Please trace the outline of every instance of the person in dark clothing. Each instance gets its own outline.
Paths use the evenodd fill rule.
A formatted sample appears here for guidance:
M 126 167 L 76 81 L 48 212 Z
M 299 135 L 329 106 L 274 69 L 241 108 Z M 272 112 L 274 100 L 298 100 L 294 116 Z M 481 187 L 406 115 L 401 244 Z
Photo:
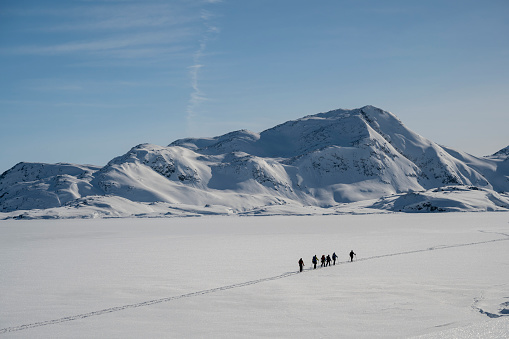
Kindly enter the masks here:
M 326 267 L 331 265 L 331 259 L 330 255 L 327 255 L 326 260 Z
M 314 255 L 312 259 L 312 262 L 314 266 L 314 269 L 316 269 L 316 264 L 317 266 L 318 259 L 316 255 Z
M 353 257 L 356 256 L 356 255 L 353 250 L 351 250 L 350 254 L 349 254 L 351 259 L 351 263 L 353 261 Z
M 304 271 L 303 270 L 304 263 L 302 258 L 301 257 L 298 263 L 299 263 L 300 272 Z
M 334 266 L 337 258 L 337 254 L 336 256 L 335 251 L 332 256 L 333 264 Z
M 322 255 L 321 260 L 321 267 L 324 267 L 325 265 L 325 259 L 326 261 L 325 256 L 326 255 Z

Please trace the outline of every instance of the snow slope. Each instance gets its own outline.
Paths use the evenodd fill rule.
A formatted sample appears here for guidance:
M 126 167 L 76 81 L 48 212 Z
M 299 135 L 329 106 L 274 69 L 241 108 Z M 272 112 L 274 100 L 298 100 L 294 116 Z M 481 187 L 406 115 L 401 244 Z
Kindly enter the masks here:
M 163 215 L 172 214 L 174 208 L 188 210 L 192 214 L 213 210 L 213 214 L 250 213 L 275 206 L 285 214 L 290 214 L 298 208 L 301 214 L 315 214 L 309 210 L 322 210 L 327 214 L 338 210 L 343 204 L 409 195 L 415 192 L 427 192 L 440 202 L 440 210 L 507 210 L 509 185 L 509 165 L 507 153 L 502 150 L 489 157 L 479 158 L 441 146 L 409 130 L 395 115 L 372 106 L 367 106 L 353 110 L 337 110 L 308 116 L 276 126 L 259 134 L 245 130 L 237 131 L 213 138 L 188 138 L 175 141 L 166 147 L 148 144 L 137 145 L 127 153 L 112 160 L 103 168 L 64 164 L 53 165 L 20 163 L 0 176 L 0 217 L 46 217 L 59 217 L 129 216 L 144 213 Z M 457 192 L 467 193 L 452 195 L 436 188 L 460 186 Z M 469 186 L 487 193 L 479 194 L 472 201 Z M 98 206 L 109 200 L 110 209 Z M 381 204 L 374 204 L 369 209 L 376 209 Z M 389 205 L 384 203 L 382 210 L 387 210 Z M 133 213 L 123 213 L 134 207 Z M 288 206 L 287 212 L 280 206 Z
M 99 167 L 68 164 L 63 164 L 19 163 L 9 170 L 3 173 L 0 177 L 0 194 L 1 210 L 5 211 L 18 210 L 43 209 L 57 206 L 61 206 L 84 195 L 93 195 L 101 193 L 91 185 L 90 181 Z
M 507 213 L 381 214 L 298 217 L 209 217 L 197 218 L 0 221 L 0 338 L 225 338 L 253 338 L 266 337 L 291 338 L 507 338 L 509 334 L 509 270 L 509 222 Z M 339 255 L 339 264 L 326 268 L 310 269 L 311 256 L 334 253 Z M 301 256 L 306 264 L 304 273 L 298 273 L 297 262 Z M 350 249 L 358 253 L 353 263 L 347 262 Z

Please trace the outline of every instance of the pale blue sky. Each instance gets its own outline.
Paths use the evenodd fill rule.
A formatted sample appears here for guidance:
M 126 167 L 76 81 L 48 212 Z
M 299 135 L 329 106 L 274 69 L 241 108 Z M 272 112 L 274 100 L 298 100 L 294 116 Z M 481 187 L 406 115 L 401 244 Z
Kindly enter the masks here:
M 436 142 L 477 155 L 491 154 L 508 145 L 509 108 L 509 1 L 393 0 L 222 0 L 131 1 L 127 0 L 2 0 L 0 7 L 0 174 L 20 161 L 53 163 L 60 162 L 102 165 L 140 143 L 168 144 L 178 138 L 216 136 L 233 130 L 246 129 L 258 132 L 288 120 L 337 108 L 357 108 L 369 104 L 393 112 L 411 129 Z

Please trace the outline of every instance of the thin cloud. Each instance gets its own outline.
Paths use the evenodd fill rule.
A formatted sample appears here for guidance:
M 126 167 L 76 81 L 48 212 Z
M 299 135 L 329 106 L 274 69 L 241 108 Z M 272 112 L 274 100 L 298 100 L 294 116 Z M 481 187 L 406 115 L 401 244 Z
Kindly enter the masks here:
M 138 59 L 142 62 L 161 60 L 177 54 L 180 58 L 184 52 L 191 53 L 191 44 L 198 34 L 196 25 L 202 22 L 200 15 L 196 13 L 195 6 L 184 3 L 178 4 L 152 3 L 148 2 L 141 4 L 112 2 L 108 1 L 84 6 L 80 4 L 68 7 L 48 6 L 34 7 L 27 9 L 14 9 L 9 12 L 9 17 L 16 17 L 22 21 L 29 20 L 35 24 L 17 27 L 18 33 L 25 34 L 26 38 L 11 42 L 10 46 L 0 46 L 0 55 L 73 56 L 72 63 L 81 60 L 94 65 L 96 59 L 106 63 L 118 60 Z M 43 21 L 46 24 L 36 24 Z M 47 25 L 47 21 L 53 24 Z
M 202 10 L 200 16 L 205 28 L 198 48 L 193 55 L 193 65 L 189 67 L 189 72 L 192 90 L 188 103 L 186 113 L 187 111 L 187 116 L 188 126 L 190 129 L 194 119 L 196 117 L 198 108 L 203 102 L 209 100 L 199 87 L 199 78 L 200 70 L 205 66 L 202 61 L 208 42 L 215 38 L 220 31 L 218 27 L 212 24 L 211 21 L 215 16 L 210 11 Z M 221 1 L 216 1 L 208 0 L 207 3 L 216 3 Z
M 47 24 L 36 26 L 30 29 L 47 32 L 91 30 L 112 30 L 136 28 L 167 27 L 190 24 L 196 22 L 201 18 L 192 10 L 192 6 L 178 6 L 174 5 L 157 3 L 129 4 L 122 4 L 113 2 L 95 5 L 80 5 L 64 8 L 42 6 L 20 9 L 5 9 L 0 15 L 4 17 L 28 19 L 33 18 L 35 23 L 41 18 L 51 19 L 52 24 L 48 25 Z
M 202 42 L 198 51 L 194 55 L 194 60 L 195 64 L 189 67 L 189 72 L 192 90 L 187 107 L 187 115 L 188 123 L 192 123 L 192 119 L 196 116 L 196 110 L 202 102 L 206 100 L 205 96 L 202 92 L 199 87 L 199 83 L 198 78 L 200 69 L 205 66 L 197 63 L 200 60 L 206 45 Z
M 162 50 L 153 46 L 167 46 L 173 43 L 179 43 L 193 34 L 187 29 L 182 30 L 174 31 L 170 34 L 166 32 L 151 32 L 136 34 L 119 35 L 108 38 L 94 40 L 80 41 L 73 41 L 65 43 L 50 45 L 29 45 L 0 49 L 0 53 L 4 54 L 25 55 L 57 55 L 81 53 L 110 53 L 116 51 L 125 51 L 132 48 L 135 51 L 139 51 L 139 47 L 148 46 L 152 46 L 151 52 Z
M 145 4 L 143 5 L 111 6 L 101 6 L 90 9 L 86 8 L 82 10 L 76 9 L 72 9 L 66 16 L 72 18 L 72 22 L 58 24 L 43 29 L 51 31 L 79 30 L 117 30 L 164 27 L 168 28 L 177 26 L 186 25 L 197 21 L 198 18 L 192 13 L 188 13 L 185 8 L 179 8 L 164 4 Z

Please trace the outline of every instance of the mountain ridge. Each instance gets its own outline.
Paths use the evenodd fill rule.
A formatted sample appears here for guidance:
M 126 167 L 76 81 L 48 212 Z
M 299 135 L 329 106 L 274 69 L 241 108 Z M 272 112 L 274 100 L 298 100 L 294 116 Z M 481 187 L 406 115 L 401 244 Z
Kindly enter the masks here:
M 259 133 L 241 130 L 210 138 L 187 138 L 175 140 L 167 146 L 144 144 L 135 146 L 125 154 L 114 158 L 102 167 L 90 165 L 19 163 L 0 176 L 0 217 L 8 218 L 22 213 L 44 216 L 44 211 L 33 211 L 53 209 L 52 213 L 70 215 L 69 209 L 82 209 L 77 215 L 128 216 L 125 208 L 117 205 L 141 204 L 140 209 L 156 215 L 163 215 L 181 205 L 188 211 L 199 214 L 245 213 L 273 206 L 287 206 L 290 214 L 301 208 L 304 214 L 316 208 L 325 213 L 339 213 L 345 204 L 384 199 L 391 196 L 406 195 L 415 197 L 413 192 L 427 192 L 430 199 L 438 194 L 451 196 L 450 190 L 436 191 L 437 188 L 456 186 L 477 188 L 477 190 L 460 190 L 464 196 L 478 195 L 476 204 L 457 203 L 444 198 L 442 206 L 428 211 L 457 210 L 507 210 L 509 205 L 509 165 L 507 147 L 487 157 L 477 157 L 439 145 L 410 130 L 393 114 L 373 106 L 366 106 L 356 109 L 339 109 L 307 116 L 280 124 Z M 375 203 L 362 207 L 370 210 L 391 211 L 390 204 Z M 407 210 L 399 204 L 393 204 L 392 211 Z M 102 207 L 108 199 L 113 202 L 109 210 Z M 86 201 L 91 212 L 78 202 Z M 95 199 L 102 208 L 93 207 Z M 408 211 L 424 211 L 409 207 Z M 147 206 L 160 206 L 155 209 Z

